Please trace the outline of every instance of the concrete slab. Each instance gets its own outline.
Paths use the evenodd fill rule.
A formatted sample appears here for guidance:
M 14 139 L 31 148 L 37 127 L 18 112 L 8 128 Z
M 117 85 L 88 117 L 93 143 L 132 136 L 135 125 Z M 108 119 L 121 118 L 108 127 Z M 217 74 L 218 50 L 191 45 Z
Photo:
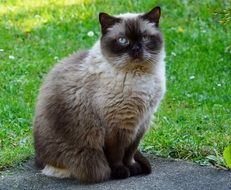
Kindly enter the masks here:
M 203 167 L 196 164 L 182 161 L 177 161 L 169 159 L 157 158 L 153 156 L 149 156 L 150 162 L 151 160 L 153 170 L 152 174 L 145 176 L 130 177 L 130 178 L 123 180 L 113 180 L 102 183 L 89 185 L 84 185 L 73 179 L 58 179 L 42 175 L 34 166 L 33 160 L 30 160 L 21 166 L 1 173 L 0 182 L 0 190 L 12 190 L 16 189 L 25 190 L 74 190 L 83 190 L 87 189 L 96 190 L 150 190 L 159 190 L 231 190 L 231 171 L 227 171 L 209 167 Z

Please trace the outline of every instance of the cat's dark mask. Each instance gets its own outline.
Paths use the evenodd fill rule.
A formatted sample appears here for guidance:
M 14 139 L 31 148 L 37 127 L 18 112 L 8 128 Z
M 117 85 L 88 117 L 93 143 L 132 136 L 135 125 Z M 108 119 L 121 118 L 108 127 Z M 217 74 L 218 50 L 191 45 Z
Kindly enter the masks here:
M 108 58 L 113 58 L 120 56 L 126 62 L 130 62 L 137 59 L 142 61 L 149 60 L 151 56 L 157 54 L 163 46 L 163 39 L 161 34 L 159 30 L 159 21 L 161 12 L 160 7 L 156 7 L 147 13 L 143 14 L 125 14 L 117 16 L 111 16 L 106 13 L 99 13 L 99 19 L 101 26 L 102 35 L 101 40 L 101 46 L 103 54 Z

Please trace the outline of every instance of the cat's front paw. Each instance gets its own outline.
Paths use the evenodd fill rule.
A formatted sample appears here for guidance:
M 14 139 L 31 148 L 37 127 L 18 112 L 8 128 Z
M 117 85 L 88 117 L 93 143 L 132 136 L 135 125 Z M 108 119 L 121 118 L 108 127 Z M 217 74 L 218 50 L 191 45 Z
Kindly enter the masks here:
M 135 157 L 134 157 L 136 162 L 134 163 L 138 163 L 142 169 L 142 172 L 140 173 L 145 174 L 150 174 L 152 170 L 151 165 L 148 159 L 144 156 L 143 155 L 141 152 L 137 151 L 135 155 Z
M 111 177 L 114 179 L 124 179 L 129 177 L 130 176 L 130 172 L 128 168 L 127 167 L 123 165 L 119 165 L 119 166 L 112 167 Z
M 129 166 L 130 174 L 132 176 L 134 176 L 139 175 L 143 173 L 143 170 L 141 166 L 138 162 L 137 162 L 133 163 L 133 164 Z

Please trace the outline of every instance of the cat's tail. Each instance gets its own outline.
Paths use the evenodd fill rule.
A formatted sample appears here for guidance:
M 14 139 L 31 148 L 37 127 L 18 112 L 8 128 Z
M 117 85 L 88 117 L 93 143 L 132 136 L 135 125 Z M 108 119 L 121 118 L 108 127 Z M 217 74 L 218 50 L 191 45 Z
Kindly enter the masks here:
M 136 161 L 140 164 L 142 169 L 142 173 L 146 174 L 150 174 L 152 169 L 151 170 L 151 165 L 148 159 L 138 150 L 137 150 L 134 156 L 135 161 Z
M 71 166 L 74 161 L 74 166 L 70 167 L 69 170 L 70 170 L 72 175 L 84 183 L 95 183 L 107 180 L 110 178 L 111 170 L 109 166 L 108 162 L 104 153 L 102 150 L 93 149 L 87 148 L 83 148 L 74 158 L 72 158 L 76 160 L 69 160 L 70 162 L 69 166 Z

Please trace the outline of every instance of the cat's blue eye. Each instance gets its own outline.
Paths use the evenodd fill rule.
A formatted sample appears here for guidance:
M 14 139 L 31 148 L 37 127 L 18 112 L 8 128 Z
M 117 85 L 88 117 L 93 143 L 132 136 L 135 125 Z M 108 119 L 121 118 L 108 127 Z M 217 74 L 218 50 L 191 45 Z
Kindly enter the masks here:
M 118 39 L 118 43 L 124 46 L 128 45 L 129 44 L 129 40 L 127 38 L 123 37 L 119 37 Z

